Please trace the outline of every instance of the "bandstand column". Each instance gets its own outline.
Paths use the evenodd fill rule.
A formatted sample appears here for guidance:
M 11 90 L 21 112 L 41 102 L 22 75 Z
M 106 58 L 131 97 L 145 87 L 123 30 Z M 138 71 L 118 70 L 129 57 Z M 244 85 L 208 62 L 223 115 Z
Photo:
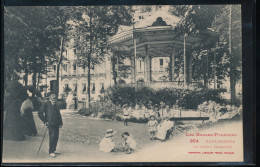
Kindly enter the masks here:
M 135 73 L 134 66 L 134 58 L 131 54 L 130 60 L 131 66 L 131 84 L 135 83 L 134 82 L 134 71 Z
M 189 60 L 189 58 L 191 55 L 190 53 L 189 55 L 186 44 L 186 40 L 187 34 L 184 34 L 184 84 L 185 86 L 189 85 L 190 79 L 190 73 L 189 75 L 190 71 L 190 65 L 188 64 L 191 64 Z
M 174 80 L 174 75 L 175 61 L 175 55 L 177 51 L 178 50 L 173 49 L 172 53 L 170 57 L 170 61 L 169 68 L 170 69 L 169 74 L 169 80 L 172 81 Z
M 191 61 L 192 61 L 190 52 L 187 51 L 187 49 L 185 53 L 184 51 L 184 85 L 189 85 L 189 84 L 191 81 L 192 63 Z
M 152 78 L 152 77 L 151 74 L 152 76 L 151 67 L 151 58 L 147 53 L 146 58 L 146 82 L 150 82 Z
M 145 79 L 144 77 L 145 82 L 150 82 L 152 79 L 151 64 L 151 56 L 149 56 L 148 51 L 148 47 L 146 47 L 146 52 L 144 64 L 145 64 Z

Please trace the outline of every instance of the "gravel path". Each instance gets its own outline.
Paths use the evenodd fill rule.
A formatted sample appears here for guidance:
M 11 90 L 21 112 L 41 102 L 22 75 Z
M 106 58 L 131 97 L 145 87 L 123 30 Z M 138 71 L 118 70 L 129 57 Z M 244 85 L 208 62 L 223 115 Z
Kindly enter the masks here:
M 172 161 L 192 161 L 194 157 L 187 158 L 187 151 L 191 151 L 191 146 L 189 143 L 189 138 L 185 137 L 185 133 L 174 136 L 174 138 L 166 142 L 154 141 L 149 140 L 148 128 L 146 124 L 133 123 L 129 123 L 129 126 L 124 126 L 122 122 L 107 120 L 101 120 L 91 119 L 73 112 L 67 112 L 63 111 L 62 114 L 64 125 L 60 132 L 60 138 L 57 149 L 62 154 L 58 154 L 56 158 L 49 158 L 48 155 L 48 134 L 47 134 L 42 146 L 39 156 L 36 158 L 37 151 L 41 142 L 45 127 L 38 117 L 36 112 L 34 113 L 34 117 L 39 135 L 35 137 L 27 137 L 25 141 L 19 141 L 19 142 L 3 140 L 3 163 L 14 162 L 74 162 L 131 162 L 140 161 L 144 162 L 153 161 L 159 161 L 163 162 Z M 98 150 L 100 141 L 108 128 L 115 129 L 118 133 L 114 136 L 118 147 L 123 141 L 121 135 L 125 130 L 132 133 L 137 143 L 137 150 L 131 155 L 125 154 L 121 152 L 113 153 L 105 153 Z M 198 129 L 198 128 L 193 129 L 194 133 L 200 131 L 209 133 L 222 132 L 234 132 L 241 134 L 240 138 L 242 139 L 242 134 L 238 127 L 242 127 L 242 121 L 235 122 L 224 125 L 219 124 L 217 125 L 210 125 L 206 124 Z M 239 150 L 236 155 L 237 156 L 241 157 L 242 153 Z M 235 156 L 231 157 L 226 157 L 235 160 Z M 203 160 L 210 160 L 209 157 Z
M 114 136 L 117 147 L 120 147 L 123 141 L 121 134 L 126 131 L 130 132 L 133 136 L 137 143 L 137 151 L 143 148 L 147 144 L 152 141 L 149 140 L 148 128 L 146 124 L 133 123 L 129 123 L 129 126 L 124 126 L 122 122 L 115 121 L 109 120 L 101 120 L 93 119 L 83 116 L 82 116 L 75 112 L 61 111 L 64 125 L 60 130 L 59 144 L 58 142 L 57 150 L 62 153 L 53 160 L 48 158 L 48 133 L 47 133 L 38 158 L 35 158 L 44 133 L 45 127 L 42 122 L 38 119 L 37 113 L 34 113 L 34 117 L 36 125 L 38 132 L 38 136 L 32 137 L 27 137 L 26 135 L 26 140 L 17 142 L 13 141 L 8 141 L 4 140 L 3 147 L 3 160 L 10 161 L 25 162 L 38 161 L 42 162 L 49 161 L 58 161 L 64 162 L 64 160 L 74 161 L 79 161 L 80 156 L 83 161 L 89 161 L 94 160 L 98 161 L 101 157 L 110 159 L 115 156 L 125 153 L 103 153 L 98 150 L 99 144 L 101 140 L 104 136 L 106 132 L 106 130 L 111 128 L 118 132 Z

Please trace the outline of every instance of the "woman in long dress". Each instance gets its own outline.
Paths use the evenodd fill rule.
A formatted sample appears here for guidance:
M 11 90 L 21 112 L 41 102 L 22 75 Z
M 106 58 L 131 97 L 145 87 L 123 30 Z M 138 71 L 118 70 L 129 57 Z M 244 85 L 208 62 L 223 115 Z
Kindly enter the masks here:
M 156 138 L 162 141 L 164 141 L 166 139 L 167 133 L 174 125 L 174 121 L 170 121 L 170 119 L 172 116 L 172 114 L 170 110 L 170 107 L 167 105 L 165 109 L 165 113 L 164 111 L 162 116 L 161 120 L 162 119 L 160 123 L 157 127 L 157 129 Z
M 32 112 L 34 108 L 33 104 L 30 98 L 29 97 L 22 103 L 21 110 L 24 126 L 24 134 L 30 136 L 35 136 L 37 135 L 37 131 L 34 119 Z M 30 96 L 30 92 L 26 92 L 29 94 Z
M 6 140 L 15 140 L 19 141 L 20 140 L 24 140 L 25 138 L 23 130 L 23 122 L 20 110 L 23 102 L 28 96 L 26 88 L 21 85 L 18 81 L 11 81 L 7 83 L 7 88 L 5 96 L 5 101 L 6 115 L 4 124 L 3 137 Z

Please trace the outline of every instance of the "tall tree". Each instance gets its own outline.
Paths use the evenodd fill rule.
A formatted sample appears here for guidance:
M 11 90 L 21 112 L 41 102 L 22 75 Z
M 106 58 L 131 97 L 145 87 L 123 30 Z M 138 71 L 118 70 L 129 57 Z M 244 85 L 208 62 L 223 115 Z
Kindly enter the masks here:
M 78 59 L 77 60 L 77 64 L 80 66 L 88 69 L 88 81 L 87 90 L 89 103 L 91 98 L 90 95 L 91 68 L 92 67 L 101 63 L 104 59 L 104 55 L 106 51 L 104 47 L 107 45 L 107 38 L 111 35 L 116 33 L 119 25 L 125 23 L 123 22 L 129 21 L 130 16 L 127 7 L 121 6 L 90 6 L 86 7 L 76 7 L 76 14 L 72 24 L 73 28 L 74 28 L 72 32 L 74 39 L 74 45 Z
M 219 40 L 218 45 L 216 49 L 220 54 L 224 55 L 225 61 L 225 66 L 226 76 L 229 77 L 230 83 L 231 103 L 234 104 L 236 99 L 236 84 L 239 79 L 241 79 L 242 73 L 241 65 L 242 61 L 242 38 L 241 15 L 241 6 L 239 5 L 231 5 L 229 6 L 225 6 L 222 10 L 223 12 L 216 16 L 214 23 L 213 21 L 213 26 L 212 26 L 215 31 L 219 32 L 220 36 Z
M 52 58 L 51 56 L 50 58 L 50 62 L 56 64 L 56 92 L 55 92 L 58 97 L 59 93 L 59 87 L 60 69 L 64 59 L 65 59 L 64 50 L 65 47 L 68 46 L 70 34 L 69 36 L 69 30 L 71 29 L 71 25 L 68 23 L 71 21 L 74 10 L 74 7 L 54 6 L 56 7 L 49 7 L 45 8 L 46 18 L 51 21 L 49 22 L 48 27 L 49 31 L 53 34 L 52 37 L 53 40 L 57 42 L 55 43 L 60 45 L 58 47 L 56 44 L 55 51 L 56 49 L 56 54 L 53 54 Z

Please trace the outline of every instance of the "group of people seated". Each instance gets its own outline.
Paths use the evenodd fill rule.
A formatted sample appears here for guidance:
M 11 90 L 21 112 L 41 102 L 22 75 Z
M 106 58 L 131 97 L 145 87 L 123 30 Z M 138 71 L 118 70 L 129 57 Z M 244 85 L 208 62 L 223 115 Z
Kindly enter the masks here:
M 174 121 L 170 121 L 170 117 L 171 119 L 174 115 L 169 105 L 165 105 L 165 103 L 164 102 L 160 102 L 160 106 L 156 104 L 153 107 L 150 105 L 149 109 L 145 109 L 146 111 L 149 115 L 148 117 L 149 119 L 148 123 L 150 136 L 150 140 L 158 139 L 162 141 L 164 141 L 169 138 L 169 136 L 171 133 L 173 129 L 174 123 Z M 132 109 L 129 105 L 125 104 L 123 107 L 123 121 L 125 126 L 127 126 L 130 118 L 131 112 L 132 114 Z
M 124 141 L 121 148 L 116 148 L 113 136 L 117 133 L 117 132 L 112 129 L 108 129 L 104 137 L 101 141 L 99 146 L 99 150 L 105 152 L 113 152 L 122 151 L 128 153 L 126 154 L 131 154 L 136 148 L 136 142 L 133 138 L 131 134 L 129 132 L 125 132 L 121 135 L 124 140 Z

